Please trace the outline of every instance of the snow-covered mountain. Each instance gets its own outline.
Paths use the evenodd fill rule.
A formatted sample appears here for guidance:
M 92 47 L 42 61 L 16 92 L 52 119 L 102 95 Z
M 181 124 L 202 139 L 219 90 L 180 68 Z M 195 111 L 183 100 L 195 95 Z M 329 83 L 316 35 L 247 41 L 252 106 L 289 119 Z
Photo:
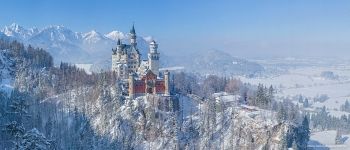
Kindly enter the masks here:
M 63 26 L 49 26 L 42 29 L 39 29 L 35 27 L 27 29 L 17 24 L 13 23 L 12 25 L 6 26 L 1 30 L 0 34 L 0 38 L 7 38 L 20 41 L 26 44 L 30 44 L 36 47 L 40 47 L 48 51 L 54 58 L 56 63 L 63 61 L 73 63 L 92 63 L 100 61 L 104 61 L 110 58 L 111 53 L 111 49 L 114 48 L 117 40 L 119 37 L 125 43 L 129 43 L 128 38 L 128 34 L 120 31 L 112 31 L 108 33 L 104 34 L 94 30 L 86 33 L 76 32 L 70 29 Z M 138 44 L 143 60 L 147 57 L 148 42 L 146 40 L 149 38 L 137 37 Z
M 15 38 L 19 40 L 27 40 L 36 34 L 39 33 L 39 30 L 36 28 L 25 29 L 25 28 L 15 23 L 12 24 L 8 26 L 6 26 L 0 31 L 3 33 L 8 36 Z
M 125 34 L 119 31 L 113 31 L 107 34 L 104 35 L 110 39 L 115 40 L 122 39 L 126 39 L 127 37 Z
M 27 29 L 15 23 L 4 27 L 0 33 L 0 38 L 7 38 L 20 41 L 20 42 L 42 48 L 49 52 L 54 58 L 55 63 L 68 62 L 78 64 L 93 64 L 93 70 L 105 70 L 110 68 L 111 49 L 116 47 L 116 42 L 118 38 L 122 40 L 122 42 L 128 44 L 129 42 L 129 35 L 130 34 L 115 30 L 105 34 L 103 34 L 95 30 L 84 33 L 73 31 L 66 27 L 62 26 L 49 26 L 41 29 L 33 28 Z M 169 57 L 165 54 L 161 52 L 161 63 L 162 67 L 177 66 L 184 66 L 186 70 L 193 71 L 203 74 L 217 74 L 221 75 L 244 74 L 255 74 L 262 71 L 263 67 L 255 63 L 250 62 L 246 60 L 232 57 L 231 55 L 219 50 L 210 50 L 182 56 L 177 58 L 175 57 Z M 147 59 L 149 43 L 153 38 L 150 36 L 138 36 L 137 41 L 138 47 L 140 51 L 142 59 Z

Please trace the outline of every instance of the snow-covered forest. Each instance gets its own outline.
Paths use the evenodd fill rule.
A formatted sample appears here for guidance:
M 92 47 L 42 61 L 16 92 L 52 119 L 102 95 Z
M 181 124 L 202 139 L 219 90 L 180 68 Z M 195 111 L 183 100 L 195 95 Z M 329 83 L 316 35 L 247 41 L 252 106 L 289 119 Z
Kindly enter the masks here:
M 204 76 L 188 73 L 180 72 L 172 74 L 173 96 L 167 97 L 152 95 L 141 96 L 135 99 L 129 99 L 123 91 L 118 78 L 113 72 L 107 72 L 87 74 L 85 71 L 67 63 L 62 63 L 58 66 L 53 65 L 53 59 L 45 50 L 24 45 L 15 41 L 0 40 L 1 58 L 1 78 L 0 123 L 1 127 L 0 142 L 0 149 L 286 149 L 290 147 L 298 149 L 306 149 L 310 134 L 310 115 L 294 104 L 288 101 L 275 98 L 275 88 L 267 85 L 252 85 L 233 78 L 220 77 L 214 75 Z M 321 122 L 316 124 L 323 128 L 331 128 L 336 126 L 323 126 Z M 323 117 L 321 113 L 313 118 Z M 322 119 L 313 119 L 314 123 Z M 346 104 L 343 109 L 349 109 Z
M 0 150 L 203 150 L 350 150 L 350 19 L 349 15 L 350 1 L 323 1 L 315 0 L 283 1 L 275 0 L 269 1 L 253 0 L 245 1 L 225 0 L 219 1 L 205 0 L 197 1 L 179 0 L 173 1 L 155 0 L 151 1 L 81 0 L 36 0 L 30 1 L 6 0 L 0 2 L 1 7 L 0 12 Z

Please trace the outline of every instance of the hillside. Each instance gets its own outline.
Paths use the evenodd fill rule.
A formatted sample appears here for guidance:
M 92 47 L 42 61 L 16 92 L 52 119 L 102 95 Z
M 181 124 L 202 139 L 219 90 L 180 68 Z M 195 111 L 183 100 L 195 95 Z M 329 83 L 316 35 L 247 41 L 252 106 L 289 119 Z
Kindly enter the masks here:
M 2 77 L 2 86 L 7 85 L 9 89 L 2 88 L 1 93 L 8 90 L 7 94 L 0 94 L 0 122 L 3 134 L 0 135 L 1 149 L 7 149 L 16 146 L 26 149 L 34 144 L 42 149 L 191 149 L 199 147 L 205 149 L 235 148 L 248 149 L 259 149 L 265 147 L 278 148 L 284 145 L 282 140 L 287 133 L 293 135 L 296 127 L 293 123 L 281 122 L 276 121 L 276 113 L 270 110 L 261 109 L 257 107 L 244 105 L 236 105 L 238 102 L 234 95 L 226 95 L 225 100 L 221 101 L 221 95 L 213 95 L 216 100 L 208 99 L 204 101 L 192 94 L 177 94 L 172 97 L 167 97 L 147 95 L 134 99 L 130 99 L 122 94 L 122 90 L 117 79 L 111 74 L 107 72 L 88 75 L 82 70 L 61 62 L 60 67 L 54 67 L 52 57 L 46 52 L 38 48 L 24 47 L 21 43 L 1 41 L 2 45 L 1 49 Z M 15 65 L 11 65 L 14 60 Z
M 219 50 L 208 50 L 200 52 L 196 53 L 193 53 L 189 55 L 180 57 L 176 57 L 171 60 L 169 64 L 177 64 L 181 66 L 185 67 L 185 70 L 206 75 L 210 74 L 215 75 L 223 76 L 242 75 L 252 76 L 258 75 L 264 71 L 264 68 L 260 65 L 256 63 L 243 59 L 234 57 L 227 53 L 223 51 Z

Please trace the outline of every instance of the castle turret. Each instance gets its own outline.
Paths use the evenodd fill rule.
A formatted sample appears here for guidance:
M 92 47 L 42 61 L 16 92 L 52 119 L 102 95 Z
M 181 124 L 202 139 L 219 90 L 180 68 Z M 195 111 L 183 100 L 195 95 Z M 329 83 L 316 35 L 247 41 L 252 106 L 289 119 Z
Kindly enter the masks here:
M 158 44 L 153 40 L 150 44 L 150 49 L 148 54 L 149 68 L 155 75 L 159 76 L 159 53 L 157 52 Z
M 130 43 L 131 45 L 136 47 L 137 44 L 136 39 L 136 32 L 134 26 L 134 25 L 133 23 L 132 29 L 130 31 L 130 35 L 131 35 L 130 39 Z
M 116 53 L 122 53 L 122 44 L 119 38 L 118 38 L 116 51 L 118 52 Z
M 170 94 L 170 80 L 169 82 L 170 76 L 169 77 L 170 74 L 168 70 L 167 69 L 164 73 L 164 84 L 165 88 L 164 95 L 169 96 Z
M 132 99 L 134 98 L 134 78 L 132 73 L 129 74 L 129 80 L 128 78 L 129 82 L 128 80 L 129 86 L 129 91 L 128 89 L 129 93 L 129 98 Z

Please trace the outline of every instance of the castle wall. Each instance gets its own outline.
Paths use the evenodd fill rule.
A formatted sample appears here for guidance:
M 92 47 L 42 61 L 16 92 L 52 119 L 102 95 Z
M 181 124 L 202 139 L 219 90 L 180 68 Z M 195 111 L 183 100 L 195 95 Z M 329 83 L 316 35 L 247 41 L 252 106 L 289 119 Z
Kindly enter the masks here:
M 145 93 L 145 89 L 146 87 L 145 82 L 141 80 L 142 81 L 137 80 L 134 84 L 134 90 L 136 94 Z
M 165 86 L 164 81 L 156 81 L 155 88 L 156 86 L 156 93 L 159 94 L 164 94 L 165 92 Z
M 134 93 L 137 94 L 145 94 L 146 92 L 146 84 L 144 80 L 138 80 L 134 81 Z M 156 93 L 159 94 L 164 94 L 165 92 L 165 86 L 164 81 L 160 80 L 157 80 L 155 84 L 155 87 L 152 87 L 156 89 Z

